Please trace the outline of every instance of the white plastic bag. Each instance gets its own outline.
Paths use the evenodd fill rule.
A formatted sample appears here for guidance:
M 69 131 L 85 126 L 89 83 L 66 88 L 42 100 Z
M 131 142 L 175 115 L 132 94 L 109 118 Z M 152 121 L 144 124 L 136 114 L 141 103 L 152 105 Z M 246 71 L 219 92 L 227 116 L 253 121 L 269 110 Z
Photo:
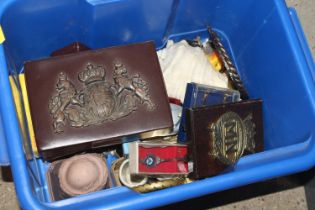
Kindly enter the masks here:
M 162 49 L 157 52 L 159 59 L 164 78 L 167 91 L 169 96 L 174 98 L 179 99 L 183 102 L 185 96 L 186 84 L 190 82 L 225 88 L 228 88 L 228 80 L 227 76 L 216 71 L 207 59 L 202 49 L 198 47 L 191 47 L 185 40 L 175 43 L 170 39 L 167 44 L 166 48 Z

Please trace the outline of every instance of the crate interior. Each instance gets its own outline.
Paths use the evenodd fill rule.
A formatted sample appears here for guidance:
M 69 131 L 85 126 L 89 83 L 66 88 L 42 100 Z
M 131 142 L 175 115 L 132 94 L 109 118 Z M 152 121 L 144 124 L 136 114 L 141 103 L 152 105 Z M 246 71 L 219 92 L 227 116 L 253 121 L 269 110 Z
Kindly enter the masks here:
M 313 106 L 309 92 L 304 81 L 302 69 L 295 56 L 294 50 L 290 42 L 290 38 L 285 28 L 281 26 L 281 15 L 274 5 L 278 2 L 271 0 L 265 1 L 245 0 L 241 1 L 217 0 L 208 1 L 204 0 L 193 1 L 185 0 L 162 0 L 158 1 L 150 0 L 72 0 L 62 1 L 58 0 L 44 1 L 40 3 L 36 0 L 27 0 L 23 1 L 13 1 L 7 7 L 0 21 L 6 36 L 5 53 L 10 74 L 14 75 L 23 71 L 23 65 L 25 61 L 48 57 L 51 52 L 76 41 L 82 42 L 93 49 L 138 42 L 149 40 L 154 40 L 158 49 L 162 48 L 169 38 L 178 41 L 184 38 L 207 37 L 206 26 L 210 25 L 220 34 L 226 47 L 233 58 L 251 98 L 261 98 L 265 101 L 263 106 L 264 116 L 264 130 L 265 150 L 270 151 L 305 142 L 309 137 L 313 128 L 314 117 Z M 41 201 L 48 201 L 47 188 L 45 184 L 44 173 L 47 168 L 47 163 L 34 159 L 28 162 L 35 192 Z M 261 159 L 268 161 L 270 156 L 261 154 Z

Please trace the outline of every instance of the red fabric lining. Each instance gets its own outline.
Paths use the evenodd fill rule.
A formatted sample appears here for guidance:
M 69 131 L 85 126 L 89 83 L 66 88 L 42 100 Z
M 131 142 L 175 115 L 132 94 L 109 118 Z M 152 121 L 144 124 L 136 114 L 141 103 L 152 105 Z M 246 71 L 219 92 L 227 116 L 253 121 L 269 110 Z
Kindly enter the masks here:
M 174 98 L 169 97 L 169 102 L 177 105 L 181 106 L 184 104 L 182 104 L 181 100 Z
M 138 171 L 141 173 L 159 173 L 174 174 L 172 173 L 179 174 L 187 174 L 188 172 L 188 163 L 183 161 L 178 161 L 162 162 L 152 167 L 147 167 L 143 162 L 148 156 L 149 155 L 154 155 L 155 157 L 159 157 L 160 159 L 179 158 L 185 158 L 187 155 L 187 147 L 185 146 L 176 146 L 154 147 L 150 147 L 150 148 L 139 145 L 139 166 Z

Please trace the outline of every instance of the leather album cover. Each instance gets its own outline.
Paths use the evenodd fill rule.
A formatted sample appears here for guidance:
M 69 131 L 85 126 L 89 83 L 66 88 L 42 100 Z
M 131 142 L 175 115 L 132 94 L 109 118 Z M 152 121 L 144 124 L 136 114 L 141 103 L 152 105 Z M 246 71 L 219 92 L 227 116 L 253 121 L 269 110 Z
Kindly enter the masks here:
M 189 154 L 194 164 L 192 176 L 194 179 L 204 178 L 215 175 L 225 170 L 230 166 L 233 166 L 239 159 L 243 155 L 262 151 L 264 147 L 263 135 L 262 100 L 250 100 L 246 101 L 205 107 L 187 109 L 187 118 L 188 138 L 190 141 L 188 148 Z
M 23 136 L 24 142 L 28 139 L 27 135 L 30 135 L 29 136 L 30 142 L 31 140 L 31 147 L 33 152 L 35 156 L 39 156 L 36 144 L 35 137 L 32 120 L 31 118 L 29 104 L 26 87 L 25 81 L 25 77 L 24 73 L 18 74 L 18 78 L 20 86 L 20 91 L 12 76 L 9 77 L 15 104 L 16 109 L 18 116 L 19 121 Z M 56 56 L 74 53 L 78 53 L 77 52 L 89 50 L 89 48 L 83 44 L 79 42 L 76 42 L 56 51 L 51 54 L 51 56 Z M 23 114 L 23 110 L 25 112 L 26 120 L 24 120 Z M 28 130 L 28 134 L 27 134 L 26 127 L 27 126 Z M 22 104 L 21 97 L 23 101 L 23 103 Z M 22 97 L 19 95 L 22 94 Z M 26 123 L 27 125 L 25 125 L 25 121 Z
M 25 77 L 36 141 L 40 155 L 46 160 L 50 160 L 92 149 L 122 143 L 122 137 L 159 130 L 171 129 L 173 126 L 170 108 L 163 78 L 153 42 L 142 43 L 87 51 L 35 61 L 27 62 L 25 66 Z

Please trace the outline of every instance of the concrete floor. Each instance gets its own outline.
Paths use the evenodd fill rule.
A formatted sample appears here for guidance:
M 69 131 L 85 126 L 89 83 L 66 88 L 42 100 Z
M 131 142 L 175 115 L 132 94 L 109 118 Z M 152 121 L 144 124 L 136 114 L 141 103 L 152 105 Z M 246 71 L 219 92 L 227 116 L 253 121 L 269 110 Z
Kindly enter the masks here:
M 305 187 L 297 185 L 292 187 L 285 187 L 281 188 L 280 192 L 274 191 L 262 193 L 262 196 L 252 192 L 253 188 L 256 193 L 258 188 L 265 188 L 279 186 L 279 182 L 273 180 L 271 183 L 263 184 L 257 187 L 257 185 L 247 187 L 236 190 L 234 190 L 213 195 L 210 197 L 201 198 L 203 203 L 210 203 L 210 204 L 204 205 L 198 208 L 191 208 L 194 209 L 213 209 L 218 210 L 245 209 L 284 209 L 288 210 L 292 209 L 307 209 L 307 205 L 304 188 Z M 315 25 L 313 21 L 315 18 L 315 0 L 287 0 L 288 5 L 296 8 L 297 10 L 314 57 L 315 54 Z M 20 208 L 16 199 L 14 185 L 12 182 L 2 181 L 8 179 L 8 168 L 0 168 L 0 210 L 16 210 Z M 226 195 L 230 197 L 236 197 L 219 203 L 219 207 L 214 207 L 218 205 L 211 205 L 211 201 L 211 199 L 217 201 Z M 240 196 L 243 192 L 247 192 L 251 195 L 240 198 Z M 200 199 L 198 200 L 188 201 L 191 203 L 200 203 Z M 188 207 L 185 202 L 182 207 Z M 169 207 L 174 208 L 175 206 Z
M 266 210 L 280 210 L 284 209 L 289 210 L 304 210 L 308 209 L 307 206 L 304 189 L 303 187 L 299 187 L 291 190 L 286 190 L 279 192 L 266 195 L 254 198 L 249 199 L 244 201 L 241 201 L 218 207 L 210 209 L 219 210 L 230 210 L 234 209 L 247 210 L 253 210 L 257 209 Z
M 219 210 L 230 210 L 234 209 L 247 210 L 254 210 L 258 209 L 263 210 L 299 210 L 309 209 L 308 208 L 305 196 L 305 191 L 303 186 L 288 190 L 285 190 L 278 192 L 251 198 L 243 201 L 239 201 L 218 207 L 212 208 L 210 209 Z

